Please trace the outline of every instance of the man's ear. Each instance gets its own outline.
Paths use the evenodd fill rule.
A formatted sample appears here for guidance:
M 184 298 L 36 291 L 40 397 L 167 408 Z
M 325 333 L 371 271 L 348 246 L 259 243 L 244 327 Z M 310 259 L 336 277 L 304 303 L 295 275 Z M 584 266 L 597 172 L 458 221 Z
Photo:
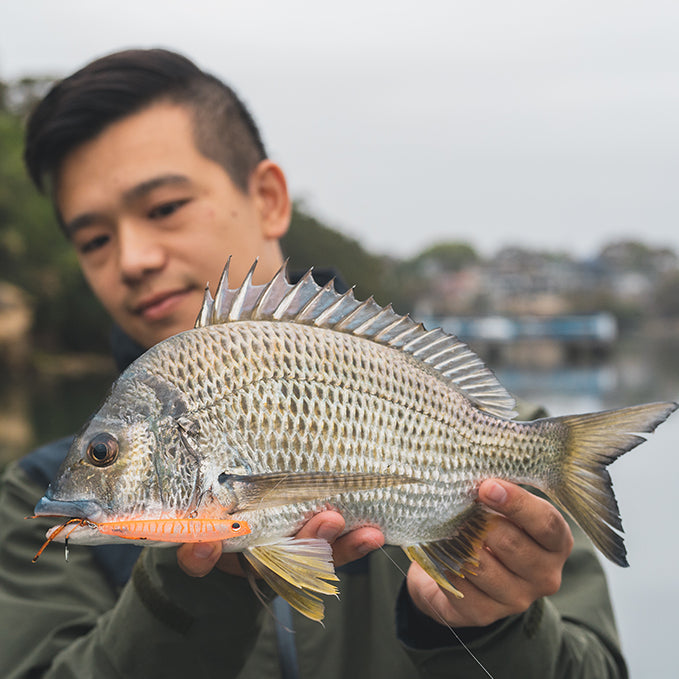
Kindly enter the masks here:
M 259 213 L 259 218 L 263 236 L 270 239 L 279 239 L 287 232 L 290 223 L 292 206 L 284 173 L 278 165 L 268 159 L 260 162 L 251 175 L 249 182 L 250 194 L 255 201 L 256 208 Z

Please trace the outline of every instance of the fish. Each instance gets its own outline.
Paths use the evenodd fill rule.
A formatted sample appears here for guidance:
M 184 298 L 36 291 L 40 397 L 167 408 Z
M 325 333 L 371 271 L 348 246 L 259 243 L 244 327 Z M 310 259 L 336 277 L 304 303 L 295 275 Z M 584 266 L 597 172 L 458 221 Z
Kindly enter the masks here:
M 399 546 L 444 589 L 460 597 L 456 579 L 472 572 L 494 514 L 477 500 L 479 483 L 491 476 L 536 488 L 574 519 L 606 557 L 622 567 L 628 565 L 621 519 L 607 466 L 641 442 L 679 406 L 674 402 L 658 402 L 602 412 L 551 417 L 525 422 L 515 420 L 515 400 L 481 359 L 462 341 L 438 328 L 433 330 L 370 299 L 357 301 L 353 289 L 339 294 L 332 283 L 317 285 L 310 270 L 295 284 L 289 283 L 285 264 L 267 284 L 253 284 L 256 262 L 240 285 L 230 289 L 228 261 L 213 298 L 208 287 L 194 328 L 168 338 L 148 350 L 119 376 L 102 406 L 78 434 L 57 475 L 34 511 L 37 516 L 72 517 L 68 532 L 55 525 L 50 533 L 75 545 L 134 540 L 153 547 L 171 544 L 160 535 L 118 534 L 98 529 L 100 525 L 134 521 L 227 521 L 247 528 L 239 534 L 231 530 L 221 542 L 224 552 L 240 552 L 252 570 L 303 615 L 321 621 L 325 610 L 321 596 L 338 593 L 330 545 L 321 539 L 293 539 L 309 516 L 331 507 L 344 515 L 347 531 L 367 525 L 381 529 L 388 544 Z

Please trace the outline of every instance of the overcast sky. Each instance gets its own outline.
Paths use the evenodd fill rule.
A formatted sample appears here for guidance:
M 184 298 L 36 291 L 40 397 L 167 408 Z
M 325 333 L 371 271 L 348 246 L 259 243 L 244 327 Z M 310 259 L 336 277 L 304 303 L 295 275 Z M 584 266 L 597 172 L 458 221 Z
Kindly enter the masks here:
M 637 238 L 655 246 L 679 247 L 679 2 L 609 0 L 554 2 L 547 0 L 478 0 L 427 2 L 344 0 L 340 3 L 262 0 L 120 1 L 16 0 L 0 8 L 0 78 L 8 80 L 25 75 L 65 75 L 99 55 L 130 46 L 162 46 L 178 50 L 234 86 L 249 103 L 262 129 L 271 156 L 285 168 L 293 194 L 327 223 L 359 239 L 373 251 L 409 255 L 437 240 L 467 240 L 487 254 L 511 243 L 589 255 L 612 239 Z

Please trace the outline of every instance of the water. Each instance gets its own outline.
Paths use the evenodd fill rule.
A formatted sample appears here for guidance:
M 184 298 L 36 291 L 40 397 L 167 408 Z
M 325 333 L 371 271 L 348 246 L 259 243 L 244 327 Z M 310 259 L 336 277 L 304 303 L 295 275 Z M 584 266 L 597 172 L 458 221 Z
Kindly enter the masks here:
M 675 575 L 675 564 L 679 555 L 674 538 L 676 531 L 675 485 L 679 480 L 679 455 L 675 449 L 679 436 L 678 412 L 641 446 L 619 460 L 610 468 L 625 528 L 630 568 L 622 569 L 602 559 L 609 581 L 620 632 L 632 677 L 667 677 L 676 675 L 674 655 L 674 611 L 679 609 L 679 583 Z M 516 395 L 533 402 L 545 405 L 553 415 L 604 409 L 657 400 L 679 400 L 679 342 L 671 341 L 623 345 L 612 361 L 604 365 L 561 367 L 546 371 L 517 370 L 505 366 L 496 370 L 501 382 Z M 32 379 L 26 383 L 13 383 L 0 386 L 0 465 L 39 444 L 73 432 L 94 412 L 110 387 L 111 375 L 63 380 Z

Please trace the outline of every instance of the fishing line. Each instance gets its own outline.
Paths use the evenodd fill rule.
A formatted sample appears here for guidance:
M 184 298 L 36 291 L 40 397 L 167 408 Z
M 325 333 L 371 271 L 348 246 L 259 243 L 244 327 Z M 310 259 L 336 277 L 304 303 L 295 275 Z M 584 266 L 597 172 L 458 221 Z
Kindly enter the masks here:
M 433 614 L 437 617 L 441 624 L 445 626 L 453 635 L 457 641 L 461 646 L 479 666 L 487 676 L 493 679 L 493 675 L 489 672 L 468 646 L 464 642 L 459 635 L 434 607 L 431 599 L 424 598 Z M 393 558 L 389 554 L 383 546 L 378 547 L 406 579 L 408 575 Z
M 490 679 L 494 679 L 493 675 L 486 668 L 460 636 L 435 608 L 431 599 L 424 597 L 431 611 L 441 623 L 449 630 L 460 645 L 477 664 Z M 378 547 L 392 564 L 393 564 L 403 577 L 407 579 L 407 574 L 396 561 L 392 558 L 383 545 Z M 350 514 L 352 518 L 358 521 L 358 517 L 345 505 L 342 510 Z

